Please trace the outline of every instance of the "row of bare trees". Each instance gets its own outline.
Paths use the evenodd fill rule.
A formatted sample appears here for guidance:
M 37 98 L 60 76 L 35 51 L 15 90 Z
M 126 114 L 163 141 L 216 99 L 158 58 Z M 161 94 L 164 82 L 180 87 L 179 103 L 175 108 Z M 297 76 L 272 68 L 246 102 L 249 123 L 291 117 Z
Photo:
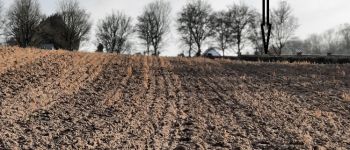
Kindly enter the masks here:
M 286 48 L 290 51 L 286 51 L 285 54 L 294 54 L 298 52 L 302 52 L 305 54 L 317 55 L 331 53 L 335 55 L 341 55 L 343 54 L 350 55 L 350 24 L 344 24 L 328 30 L 323 33 L 319 34 L 313 34 L 309 36 L 304 40 L 298 39 L 300 38 L 293 38 L 286 43 Z
M 157 0 L 145 6 L 145 7 L 141 15 L 137 19 L 137 23 L 134 27 L 131 22 L 132 18 L 124 13 L 122 12 L 113 13 L 107 16 L 103 19 L 99 21 L 97 32 L 97 40 L 100 44 L 99 45 L 104 47 L 107 52 L 111 52 L 122 53 L 129 52 L 131 48 L 130 39 L 135 31 L 138 37 L 146 48 L 145 55 L 160 55 L 160 49 L 164 41 L 165 36 L 170 32 L 170 20 L 171 8 L 170 3 L 161 0 Z
M 33 0 L 15 0 L 11 7 L 12 8 L 8 10 L 7 15 L 7 22 L 6 27 L 7 33 L 13 37 L 17 42 L 18 46 L 25 47 L 30 46 L 30 44 L 35 33 L 35 31 L 38 26 L 43 18 L 43 16 L 39 8 L 39 4 L 37 1 Z
M 197 0 L 188 2 L 182 10 L 178 19 L 178 31 L 181 35 L 182 43 L 188 47 L 188 54 L 190 57 L 194 50 L 197 56 L 201 55 L 202 49 L 202 45 L 212 38 L 218 47 L 222 50 L 224 55 L 226 50 L 235 51 L 239 56 L 247 44 L 249 44 L 256 49 L 256 51 L 262 54 L 262 45 L 260 31 L 261 31 L 260 26 L 261 22 L 260 14 L 255 9 L 251 8 L 244 4 L 235 4 L 228 6 L 228 10 L 213 12 L 210 4 L 202 0 Z M 282 50 L 287 42 L 291 39 L 298 26 L 297 20 L 292 14 L 292 10 L 289 4 L 285 1 L 280 1 L 278 8 L 274 9 L 271 16 L 273 25 L 272 40 L 272 48 L 269 52 L 277 55 L 281 55 Z
M 209 41 L 215 41 L 215 46 L 220 48 L 225 53 L 227 51 L 233 51 L 240 55 L 243 49 L 249 45 L 254 48 L 257 52 L 262 53 L 262 45 L 260 31 L 260 14 L 254 9 L 244 4 L 232 4 L 225 10 L 215 12 L 207 1 L 203 0 L 192 0 L 187 3 L 178 14 L 176 21 L 176 26 L 182 42 L 188 49 L 188 56 L 194 55 L 199 56 L 202 54 L 204 45 Z M 107 52 L 124 53 L 130 51 L 132 44 L 131 39 L 135 34 L 145 47 L 145 54 L 150 55 L 160 55 L 160 50 L 164 43 L 166 35 L 170 32 L 171 16 L 171 8 L 170 3 L 162 0 L 155 0 L 144 7 L 141 15 L 137 17 L 137 23 L 133 26 L 131 17 L 120 11 L 114 12 L 99 21 L 96 32 L 97 40 L 99 44 L 99 48 Z M 7 12 L 5 27 L 7 35 L 15 40 L 18 45 L 22 47 L 32 46 L 33 37 L 36 32 L 39 25 L 46 17 L 41 13 L 39 3 L 35 0 L 15 0 Z M 85 9 L 81 8 L 77 0 L 60 0 L 56 14 L 61 15 L 67 29 L 63 32 L 64 40 L 68 41 L 67 50 L 78 50 L 81 42 L 88 39 L 88 34 L 91 28 L 91 24 L 89 20 L 90 16 Z M 286 1 L 280 1 L 279 5 L 276 9 L 272 10 L 272 20 L 273 28 L 270 54 L 281 55 L 288 41 L 293 37 L 294 33 L 298 26 L 297 20 L 292 14 L 292 9 Z
M 19 45 L 20 47 L 24 47 L 33 46 L 34 42 L 34 35 L 38 32 L 40 24 L 47 18 L 40 10 L 40 5 L 37 0 L 14 0 L 14 1 L 5 14 L 4 21 L 4 28 L 3 34 L 5 34 L 7 38 L 8 42 Z M 91 24 L 89 20 L 90 15 L 88 14 L 86 10 L 81 8 L 77 0 L 61 0 L 57 9 L 55 13 L 61 17 L 65 25 L 65 29 L 62 34 L 63 34 L 64 40 L 68 41 L 68 45 L 64 49 L 73 50 L 78 50 L 81 42 L 87 39 L 87 36 L 91 28 Z M 1 8 L 4 5 L 0 5 Z M 2 20 L 1 16 L 0 20 Z
M 134 26 L 131 22 L 132 22 L 132 18 L 124 13 L 119 11 L 111 14 L 100 20 L 97 29 L 97 40 L 100 44 L 99 45 L 100 49 L 104 49 L 108 52 L 123 53 L 129 52 L 131 48 L 130 39 L 135 31 L 138 37 L 146 48 L 145 55 L 160 55 L 160 49 L 164 41 L 165 35 L 170 32 L 170 20 L 171 8 L 170 3 L 160 0 L 156 0 L 145 7 L 141 15 L 137 19 L 138 23 Z
M 4 21 L 5 21 L 3 15 L 3 5 L 4 5 L 2 1 L 0 0 L 0 38 L 3 34 L 2 29 L 3 29 Z

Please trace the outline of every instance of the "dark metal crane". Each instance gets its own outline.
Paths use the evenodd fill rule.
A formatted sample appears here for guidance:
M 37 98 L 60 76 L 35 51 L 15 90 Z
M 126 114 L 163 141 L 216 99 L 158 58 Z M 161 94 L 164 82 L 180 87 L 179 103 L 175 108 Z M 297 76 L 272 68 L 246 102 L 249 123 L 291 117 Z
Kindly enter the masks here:
M 271 33 L 272 24 L 270 22 L 270 17 L 269 0 L 263 0 L 262 8 L 263 6 L 262 13 L 262 21 L 261 28 L 263 44 L 265 54 L 268 54 L 269 45 Z

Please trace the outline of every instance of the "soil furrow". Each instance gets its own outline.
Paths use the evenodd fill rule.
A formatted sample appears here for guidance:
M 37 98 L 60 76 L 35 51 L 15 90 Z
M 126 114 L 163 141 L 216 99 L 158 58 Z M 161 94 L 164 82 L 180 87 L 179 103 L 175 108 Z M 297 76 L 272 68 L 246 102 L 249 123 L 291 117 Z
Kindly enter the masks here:
M 246 62 L 197 58 L 176 58 L 154 57 L 55 51 L 46 51 L 31 49 L 0 49 L 0 81 L 0 149 L 174 149 L 178 150 L 195 149 L 350 149 L 350 89 L 349 65 L 330 65 Z
M 32 139 L 36 142 L 45 143 L 51 147 L 62 148 L 72 148 L 74 142 L 83 142 L 84 145 L 95 146 L 98 141 L 94 141 L 94 143 L 89 143 L 89 141 L 79 141 L 79 139 L 90 139 L 96 131 L 96 126 L 94 119 L 99 118 L 103 115 L 101 111 L 106 111 L 97 106 L 96 104 L 103 99 L 103 95 L 102 91 L 111 88 L 118 83 L 118 80 L 114 80 L 113 72 L 117 74 L 120 73 L 118 65 L 122 65 L 115 63 L 108 63 L 99 76 L 91 84 L 84 87 L 74 95 L 67 97 L 63 97 L 59 98 L 57 103 L 50 108 L 50 110 L 38 110 L 26 119 L 21 121 L 21 128 L 23 132 L 26 132 L 26 139 Z M 30 141 L 24 141 L 21 146 L 31 147 Z M 108 80 L 116 83 L 107 84 L 103 81 Z M 46 138 L 38 138 L 44 134 L 47 134 Z M 76 99 L 80 99 L 84 101 L 73 101 Z M 51 131 L 52 127 L 56 129 L 55 131 Z M 36 126 L 43 126 L 40 128 L 36 128 Z M 88 91 L 87 88 L 93 89 Z M 85 133 L 93 133 L 88 135 Z M 72 139 L 73 136 L 77 138 Z
M 0 75 L 5 72 L 9 70 L 12 70 L 20 67 L 21 66 L 33 63 L 36 59 L 47 56 L 49 53 L 49 52 L 34 50 L 36 49 L 22 49 L 10 47 L 9 47 L 2 50 L 0 50 Z

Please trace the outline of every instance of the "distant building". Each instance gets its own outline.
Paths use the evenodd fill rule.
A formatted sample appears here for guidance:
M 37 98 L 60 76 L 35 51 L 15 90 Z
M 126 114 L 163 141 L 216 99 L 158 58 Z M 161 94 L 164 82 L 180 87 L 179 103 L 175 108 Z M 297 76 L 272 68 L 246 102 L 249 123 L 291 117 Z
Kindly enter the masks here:
M 219 51 L 221 51 L 217 48 L 212 47 L 208 49 L 202 54 L 202 56 L 207 57 L 221 57 L 222 56 Z
M 32 41 L 31 45 L 38 48 L 47 49 L 51 50 L 52 48 L 55 49 L 64 49 L 68 50 L 72 48 L 72 49 L 76 50 L 79 49 L 80 44 L 80 40 L 77 39 L 72 41 L 72 43 L 68 40 L 66 38 L 66 34 L 68 30 L 68 28 L 64 21 L 62 16 L 58 14 L 53 14 L 55 15 L 50 16 L 44 20 L 40 23 L 38 28 L 32 39 Z

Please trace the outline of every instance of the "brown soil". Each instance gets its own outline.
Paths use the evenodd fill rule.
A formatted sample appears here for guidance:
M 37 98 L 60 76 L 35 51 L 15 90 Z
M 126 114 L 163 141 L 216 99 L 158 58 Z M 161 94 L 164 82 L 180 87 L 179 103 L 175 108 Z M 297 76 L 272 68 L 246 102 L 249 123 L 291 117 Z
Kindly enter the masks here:
M 350 149 L 350 65 L 320 65 L 304 63 L 295 64 L 281 63 L 256 63 L 220 60 L 175 58 L 127 56 L 56 51 L 43 51 L 32 49 L 8 48 L 0 48 L 0 149 L 175 149 L 179 150 L 196 149 Z

